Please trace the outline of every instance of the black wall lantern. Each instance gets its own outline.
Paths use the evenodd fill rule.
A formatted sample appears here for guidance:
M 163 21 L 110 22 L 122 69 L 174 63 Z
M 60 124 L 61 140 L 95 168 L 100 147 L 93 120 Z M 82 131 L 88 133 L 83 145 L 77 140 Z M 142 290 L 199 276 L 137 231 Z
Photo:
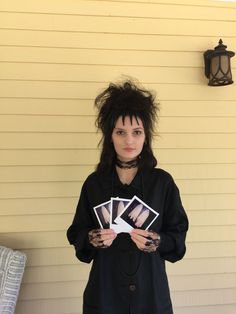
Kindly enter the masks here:
M 236 54 L 235 53 L 231 51 L 226 51 L 227 46 L 224 45 L 222 40 L 220 38 L 218 46 L 216 46 L 214 50 L 208 50 L 204 53 L 205 69 L 205 74 L 208 79 L 209 77 L 209 81 L 208 85 L 213 86 L 221 86 L 228 85 L 233 83 L 231 70 L 230 59 L 232 57 Z

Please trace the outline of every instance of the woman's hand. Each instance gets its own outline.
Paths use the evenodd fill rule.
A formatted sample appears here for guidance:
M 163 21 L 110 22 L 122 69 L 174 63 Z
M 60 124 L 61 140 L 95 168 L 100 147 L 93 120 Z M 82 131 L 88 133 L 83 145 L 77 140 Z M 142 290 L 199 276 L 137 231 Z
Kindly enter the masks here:
M 93 229 L 88 233 L 89 241 L 94 247 L 99 248 L 106 248 L 110 246 L 117 235 L 112 229 Z
M 160 240 L 160 235 L 153 231 L 149 231 L 140 229 L 134 229 L 130 232 L 131 238 L 136 245 L 139 249 L 145 252 L 154 252 L 159 247 L 161 239 Z

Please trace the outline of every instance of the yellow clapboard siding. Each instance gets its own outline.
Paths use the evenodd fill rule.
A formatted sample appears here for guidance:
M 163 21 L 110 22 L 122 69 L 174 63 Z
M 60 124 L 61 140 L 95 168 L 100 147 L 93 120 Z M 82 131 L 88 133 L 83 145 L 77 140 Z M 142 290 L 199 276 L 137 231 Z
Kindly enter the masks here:
M 74 246 L 68 246 L 66 247 L 58 247 L 42 248 L 24 249 L 24 251 L 27 256 L 27 267 L 40 267 L 49 266 L 70 265 L 76 265 L 83 264 L 76 258 L 75 253 L 75 251 L 73 247 Z
M 184 149 L 195 148 L 211 148 L 216 149 L 221 147 L 222 149 L 234 148 L 236 147 L 235 142 L 235 134 L 207 134 L 209 133 L 201 134 L 189 134 L 185 133 L 181 134 L 177 134 L 173 133 L 174 134 L 160 134 L 158 138 L 154 143 L 154 148 L 169 148 L 176 149 L 180 148 Z
M 28 48 L 17 46 L 1 46 L 0 49 L 1 60 L 6 62 L 47 63 L 71 64 L 74 65 L 78 64 L 91 65 L 111 65 L 115 66 L 119 65 L 134 66 L 145 66 L 149 67 L 156 66 L 164 66 L 168 67 L 172 66 L 193 67 L 202 67 L 202 52 L 181 52 L 175 51 L 171 52 L 165 51 L 146 51 L 142 50 L 138 51 L 134 54 L 133 51 L 123 50 L 116 49 L 115 50 L 82 49 L 55 48 L 27 47 Z M 232 65 L 234 65 L 234 60 L 232 60 Z
M 215 258 L 219 257 L 223 258 L 224 257 L 235 257 L 236 255 L 236 242 L 234 241 L 222 241 L 210 242 L 204 241 L 206 242 L 192 242 L 187 245 L 186 259 L 190 258 L 192 259 L 196 258 L 197 259 L 202 259 L 203 263 L 205 258 L 209 258 L 211 257 Z M 218 239 L 219 241 L 219 236 Z
M 52 182 L 75 181 L 84 181 L 90 173 L 92 173 L 95 169 L 95 165 L 88 166 L 82 165 L 74 166 L 76 165 L 50 166 L 42 165 L 44 166 L 16 166 L 0 167 L 0 183 L 21 182 Z M 176 179 L 220 179 L 236 179 L 236 164 L 202 164 L 180 165 L 177 164 L 173 165 L 164 165 L 159 162 L 159 167 L 170 173 Z
M 207 179 L 211 179 L 215 178 L 217 179 L 222 178 L 232 178 L 232 179 L 236 178 L 236 164 L 216 164 L 218 163 L 212 164 L 203 164 L 177 165 L 179 164 L 171 165 L 165 165 L 164 163 L 163 167 L 161 162 L 159 166 L 167 171 L 172 174 L 172 176 L 176 178 L 177 179 L 186 179 L 187 176 L 190 179 L 203 178 Z
M 21 133 L 0 133 L 0 148 L 3 149 L 65 149 L 69 150 L 82 149 L 93 149 L 97 148 L 101 137 L 99 133 Z M 209 148 L 216 149 L 236 149 L 235 140 L 235 134 L 189 134 L 185 133 L 181 134 L 160 134 L 153 144 L 154 149 L 179 149 L 204 149 L 202 148 L 211 149 Z
M 2 97 L 25 97 L 29 98 L 34 97 L 52 98 L 85 99 L 94 99 L 97 95 L 100 92 L 107 86 L 108 82 L 99 83 L 83 82 L 69 82 L 35 81 L 1 81 L 2 89 Z M 155 90 L 157 91 L 161 102 L 168 100 L 187 100 L 185 99 L 200 100 L 235 100 L 236 96 L 236 87 L 233 85 L 228 86 L 228 93 L 225 93 L 223 89 L 217 88 L 219 89 L 210 88 L 206 85 L 195 85 L 173 84 L 170 94 L 170 85 L 166 83 L 173 83 L 172 78 L 168 78 L 168 82 L 161 84 L 150 84 L 152 83 L 145 84 L 148 89 Z M 202 74 L 202 80 L 199 80 L 199 84 L 207 84 Z M 125 68 L 124 67 L 124 72 L 119 74 L 125 73 Z M 101 75 L 101 81 L 102 79 L 102 72 Z
M 216 289 L 208 290 L 208 289 L 188 291 L 176 291 L 172 293 L 172 297 L 174 306 L 190 306 L 203 305 L 230 304 L 235 303 L 236 288 L 233 288 L 229 289 Z
M 72 82 L 81 82 L 85 81 L 90 82 L 98 82 L 102 80 L 106 82 L 110 82 L 115 78 L 120 76 L 121 73 L 129 73 L 130 76 L 135 77 L 141 77 L 147 83 L 157 82 L 158 83 L 168 82 L 171 77 L 171 82 L 175 83 L 190 84 L 199 84 L 203 76 L 201 72 L 199 72 L 199 68 L 187 67 L 162 67 L 154 66 L 150 67 L 142 66 L 116 66 L 94 65 L 76 65 L 74 64 L 70 65 L 58 64 L 14 63 L 4 63 L 0 65 L 0 79 L 15 80 L 28 80 Z
M 42 165 L 46 166 L 69 165 L 77 165 L 84 166 L 88 165 L 93 166 L 98 163 L 100 155 L 99 149 L 92 149 L 88 150 L 84 149 L 58 150 L 42 150 L 38 149 L 32 150 L 25 150 L 21 149 L 17 150 L 11 149 L 10 150 L 6 149 L 1 151 L 1 155 L 0 164 L 2 166 L 38 166 Z M 0 171 L 3 175 L 3 168 Z
M 235 115 L 235 105 L 234 101 L 224 101 L 212 100 L 206 101 L 202 100 L 192 101 L 185 101 L 181 100 L 181 101 L 176 100 L 170 101 L 160 102 L 160 112 L 159 112 L 161 119 L 166 116 L 171 117 L 176 117 L 180 116 L 183 117 L 187 116 L 194 117 L 225 117 L 223 116 L 234 117 Z M 157 100 L 158 98 L 158 92 L 157 94 Z
M 27 267 L 25 271 L 24 277 L 22 282 L 26 284 L 39 283 L 65 282 L 68 281 L 87 281 L 89 273 L 91 266 L 90 264 L 82 263 L 78 263 L 73 265 L 50 266 L 32 267 Z
M 198 36 L 198 40 L 194 37 L 189 36 L 187 41 L 185 36 L 167 35 L 169 36 L 161 35 L 158 36 L 158 42 L 156 35 L 125 34 L 92 33 L 65 33 L 48 31 L 14 30 L 1 29 L 0 32 L 0 36 L 2 39 L 2 45 L 27 46 L 41 47 L 82 48 L 105 49 L 120 49 L 125 50 L 129 49 L 134 50 L 140 49 L 145 50 L 193 51 L 204 51 L 210 47 L 214 47 L 219 40 L 219 35 L 206 37 L 208 36 Z M 236 42 L 236 38 L 230 38 L 231 47 L 234 47 Z
M 95 117 L 65 116 L 44 116 L 43 120 L 41 115 L 35 116 L 13 115 L 0 115 L 0 132 L 58 132 L 63 133 L 72 132 L 81 132 L 92 133 L 96 132 L 95 123 Z M 221 133 L 236 133 L 236 118 L 224 117 L 205 117 L 207 118 L 199 117 L 162 117 L 158 127 L 162 133 L 219 133 L 219 125 L 225 125 L 225 126 Z
M 2 216 L 1 219 L 2 226 L 0 231 L 4 233 L 11 232 L 35 232 L 50 231 L 54 230 L 58 231 L 62 230 L 66 230 L 71 223 L 72 219 L 71 214 L 58 214 L 52 215 L 49 214 L 45 215 L 26 215 L 16 216 L 18 215 L 10 216 Z
M 93 100 L 85 100 L 69 99 L 71 100 L 65 99 L 44 99 L 42 97 L 38 98 L 13 98 L 15 99 L 9 98 L 0 98 L 1 114 L 14 114 L 19 115 L 23 114 L 28 115 L 51 115 L 74 116 L 93 116 L 96 112 L 94 108 L 94 104 Z
M 51 248 L 64 247 L 68 246 L 68 242 L 66 238 L 66 232 L 64 231 L 38 232 L 19 232 L 21 233 L 14 232 L 14 228 L 13 228 L 11 233 L 1 233 L 1 243 L 4 243 L 4 245 L 12 248 L 21 250 L 33 248 L 36 249 L 47 248 Z
M 8 167 L 1 169 L 0 167 L 0 172 L 1 176 L 0 178 L 0 182 L 42 182 L 51 181 L 49 182 L 58 181 L 60 182 L 65 181 L 84 181 L 89 174 L 94 171 L 94 166 L 84 166 L 42 166 Z M 12 174 L 14 171 L 14 175 Z
M 236 230 L 235 225 L 231 224 L 233 225 L 227 226 L 192 226 L 189 230 L 188 237 L 188 241 L 192 242 L 217 241 L 226 241 L 230 241 L 230 239 L 234 241 L 236 240 Z
M 234 173 L 234 163 L 236 159 L 236 149 L 187 149 L 187 147 L 184 151 L 181 149 L 155 148 L 154 153 L 158 161 L 160 167 L 172 172 L 173 171 L 179 175 L 186 175 L 195 172 L 194 167 L 196 167 L 200 172 L 207 167 L 207 174 L 212 174 L 213 177 L 218 177 L 216 172 L 213 176 L 214 167 L 224 176 L 228 174 L 228 168 L 232 166 L 232 173 Z M 62 166 L 62 165 L 67 166 L 75 165 L 86 166 L 88 165 L 93 166 L 98 163 L 100 155 L 100 149 L 72 149 L 68 150 L 64 149 L 29 149 L 25 150 L 20 148 L 18 149 L 9 149 L 1 150 L 0 166 Z M 178 173 L 184 169 L 189 171 L 185 173 Z M 0 171 L 3 177 L 3 167 Z M 225 171 L 223 175 L 223 167 Z
M 199 180 L 195 179 L 197 180 L 176 180 L 180 190 L 184 194 L 210 194 L 225 193 L 227 194 L 236 193 L 236 179 L 231 179 L 227 180 L 223 179 L 215 180 L 209 179 L 203 180 Z
M 86 16 L 66 15 L 53 15 L 53 20 L 51 14 L 46 14 L 42 17 L 44 21 L 43 25 L 41 24 L 42 14 L 14 13 L 0 12 L 0 28 L 16 29 L 20 29 L 58 31 L 83 32 L 94 32 L 94 22 L 96 25 L 96 32 L 145 34 L 172 35 L 172 34 L 179 35 L 204 36 L 206 32 L 206 27 L 211 36 L 219 36 L 218 27 L 227 36 L 235 36 L 234 25 L 234 21 L 229 21 L 199 20 L 181 19 L 177 18 L 173 19 L 157 19 L 129 17 L 99 16 Z M 110 26 L 112 23 L 112 31 Z
M 216 211 L 210 210 L 212 211 L 201 210 L 203 211 L 188 211 L 188 216 L 190 220 L 192 226 L 217 225 L 215 226 L 224 225 L 229 225 L 236 224 L 236 210 L 228 210 Z
M 170 279 L 171 287 L 174 290 L 192 290 L 221 288 L 221 282 L 225 284 L 222 288 L 230 288 L 234 287 L 236 277 L 236 258 L 232 259 L 210 259 L 205 260 L 205 264 L 198 260 L 187 260 L 181 263 L 184 266 L 178 272 L 178 267 L 167 268 Z M 71 265 L 67 265 L 31 267 L 27 267 L 24 275 L 23 282 L 26 283 L 38 283 L 72 281 L 78 281 L 87 280 L 91 266 L 84 263 Z M 192 273 L 187 272 L 188 267 L 194 269 Z M 168 263 L 167 266 L 172 265 Z
M 63 298 L 68 297 L 66 298 L 77 297 L 81 297 L 86 284 L 86 281 L 75 281 L 73 282 L 42 283 L 32 284 L 22 284 L 21 289 L 19 295 L 19 299 L 22 300 L 33 300 L 46 299 L 57 298 L 55 299 Z
M 111 1 L 79 1 L 78 3 L 73 1 L 68 1 L 66 8 L 63 1 L 57 1 L 56 6 L 54 1 L 48 2 L 44 0 L 36 7 L 26 1 L 22 1 L 21 6 L 15 1 L 11 1 L 15 4 L 9 3 L 4 3 L 0 9 L 8 11 L 48 13 L 55 14 L 61 14 L 96 15 L 131 16 L 157 18 L 176 18 L 177 15 L 180 18 L 194 19 L 199 16 L 203 19 L 209 20 L 209 16 L 213 15 L 214 19 L 221 20 L 229 19 L 228 20 L 235 19 L 234 11 L 230 10 L 229 3 L 223 4 L 219 8 L 219 3 L 215 2 L 213 7 L 208 7 L 207 2 L 202 0 L 200 1 L 154 1 L 147 3 L 144 1 L 139 3 L 136 1 L 135 6 L 129 1 L 124 1 L 122 3 Z M 180 3 L 186 4 L 180 7 Z M 166 4 L 168 4 L 168 11 L 166 8 Z M 230 7 L 234 7 L 233 2 Z M 193 11 L 192 5 L 195 6 Z
M 41 214 L 39 215 L 50 214 L 63 214 L 74 213 L 78 200 L 78 196 L 76 197 L 72 197 L 64 198 L 60 197 L 56 198 L 31 198 L 25 199 L 27 198 L 15 199 L 1 199 L 0 204 L 1 202 L 1 209 L 0 216 L 5 215 L 5 216 L 10 215 L 34 215 Z
M 182 8 L 185 8 L 185 6 L 190 6 L 194 7 L 191 9 L 195 9 L 197 7 L 205 6 L 209 6 L 209 2 L 206 2 L 206 0 L 152 0 L 151 4 L 152 3 L 156 4 L 157 3 L 166 4 L 170 5 L 168 4 L 175 5 L 173 4 L 181 5 Z M 210 8 L 219 7 L 230 7 L 235 8 L 235 4 L 233 3 L 229 3 L 215 2 L 218 1 L 225 1 L 223 0 L 218 0 L 214 1 L 214 6 L 210 1 L 211 5 Z M 119 2 L 124 2 L 122 3 L 131 2 L 135 3 L 138 1 L 134 0 L 119 0 Z M 145 0 L 141 0 L 140 2 L 145 4 Z M 92 0 L 88 0 L 90 1 Z
M 76 115 L 85 116 L 92 116 L 96 114 L 96 111 L 93 105 L 94 100 L 60 99 L 55 99 L 19 98 L 0 98 L 1 114 L 28 115 L 47 115 L 78 116 Z M 160 110 L 159 114 L 161 119 L 166 116 L 171 117 L 235 117 L 235 101 L 227 101 L 211 100 L 207 101 L 201 100 L 191 101 L 187 100 L 183 101 L 174 100 L 170 101 L 160 102 Z M 157 92 L 157 102 L 159 97 Z
M 8 116 L 2 115 L 0 118 L 0 131 L 5 132 L 4 131 L 8 132 L 12 129 L 12 132 L 56 132 L 65 133 L 70 132 L 75 133 L 73 132 L 78 132 L 95 133 L 96 131 L 94 124 L 95 124 L 95 117 L 82 117 L 78 116 L 72 117 L 64 116 L 66 117 L 60 116 L 44 116 L 42 120 L 42 116 L 30 116 L 12 115 Z
M 60 149 L 62 148 L 67 150 L 80 148 L 81 149 L 93 149 L 97 148 L 100 138 L 100 134 L 92 134 L 82 133 L 78 134 L 62 133 L 55 134 L 47 133 L 33 133 L 35 134 L 25 133 L 20 134 L 18 133 L 0 133 L 0 147 L 4 149 L 14 148 L 23 149 L 21 148 L 28 149 Z
M 51 182 L 53 183 L 47 182 L 35 183 L 22 183 L 18 184 L 16 183 L 12 183 L 6 184 L 0 183 L 0 198 L 6 199 L 11 198 L 34 198 L 34 197 L 38 198 L 45 197 L 43 198 L 54 197 L 74 197 L 78 195 L 81 189 L 82 182 Z
M 200 209 L 209 210 L 218 210 L 231 209 L 235 210 L 236 208 L 236 196 L 235 194 L 231 194 L 225 193 L 227 194 L 219 194 L 209 195 L 205 194 L 193 195 L 183 195 L 182 199 L 184 204 L 187 209 L 194 210 L 202 210 Z
M 82 314 L 82 298 L 63 298 L 63 297 L 59 299 L 50 299 L 32 300 L 28 300 L 24 301 L 18 300 L 16 307 L 16 314 L 34 313 L 35 314 L 58 314 L 59 312 L 65 314 Z
M 200 306 L 182 307 L 175 307 L 175 314 L 189 314 L 189 311 L 191 311 L 191 314 L 200 314 L 198 313 L 205 314 L 220 314 L 223 312 L 229 314 L 234 314 L 236 310 L 236 304 L 234 303 L 235 304 L 223 305 L 218 305 L 220 304 L 210 306 L 208 305 L 204 306 Z
M 42 183 L 23 183 L 19 184 L 15 183 L 7 184 L 0 184 L 1 189 L 0 196 L 1 199 L 6 200 L 11 198 L 14 199 L 21 199 L 48 198 L 71 198 L 78 197 L 82 186 L 82 182 L 67 182 L 61 183 L 57 182 L 51 183 L 46 183 L 40 182 Z M 37 190 L 41 188 L 41 191 Z
M 160 0 L 152 0 L 152 3 L 158 3 L 173 4 L 171 5 L 176 4 L 180 5 L 183 7 L 188 6 L 192 6 L 193 8 L 191 9 L 194 9 L 199 6 L 209 6 L 210 3 L 211 5 L 211 9 L 215 7 L 230 7 L 234 8 L 236 4 L 232 3 L 227 3 L 217 2 L 220 1 L 226 1 L 224 0 L 218 0 L 214 1 L 214 6 L 211 0 L 209 1 L 211 2 L 204 0 L 164 0 L 158 1 Z M 120 2 L 136 2 L 136 0 L 120 0 Z M 142 0 L 144 1 L 146 0 Z
M 22 183 L 0 183 L 0 198 L 6 199 L 7 198 L 19 198 L 60 197 L 73 197 L 77 196 L 82 186 L 82 182 L 78 181 L 73 182 L 40 182 Z M 207 180 L 199 180 L 176 180 L 178 186 L 182 194 L 197 194 L 195 195 L 204 194 L 227 194 L 236 193 L 236 179 L 223 179 L 215 180 L 211 179 Z
M 185 278 L 189 278 L 193 275 L 203 275 L 202 279 L 208 274 L 214 275 L 219 273 L 222 278 L 224 274 L 228 273 L 228 276 L 232 275 L 232 278 L 236 272 L 236 257 L 225 258 L 217 258 L 208 258 L 202 259 L 198 258 L 194 259 L 185 259 L 180 263 L 175 264 L 169 263 L 166 264 L 168 273 L 173 276 L 180 276 L 180 280 L 182 277 L 179 275 L 185 275 Z M 172 285 L 174 285 L 174 281 L 172 281 Z M 183 288 L 186 285 L 182 285 Z M 199 288 L 194 287 L 197 289 Z M 188 289 L 192 290 L 191 288 Z M 232 280 L 235 281 L 235 279 Z

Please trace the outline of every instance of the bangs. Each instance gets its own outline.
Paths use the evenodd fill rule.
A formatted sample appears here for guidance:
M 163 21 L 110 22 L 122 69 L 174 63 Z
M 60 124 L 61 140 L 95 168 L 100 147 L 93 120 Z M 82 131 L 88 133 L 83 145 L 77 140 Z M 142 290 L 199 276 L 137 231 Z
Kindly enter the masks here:
M 139 122 L 138 119 L 140 119 L 142 121 L 141 117 L 140 117 L 135 114 L 133 114 L 129 113 L 131 114 L 126 115 L 128 114 L 122 114 L 121 116 L 123 125 L 125 125 L 125 118 L 128 117 L 129 117 L 131 125 L 133 124 L 133 120 L 134 118 L 139 126 Z M 117 121 L 119 117 L 118 117 L 116 121 Z

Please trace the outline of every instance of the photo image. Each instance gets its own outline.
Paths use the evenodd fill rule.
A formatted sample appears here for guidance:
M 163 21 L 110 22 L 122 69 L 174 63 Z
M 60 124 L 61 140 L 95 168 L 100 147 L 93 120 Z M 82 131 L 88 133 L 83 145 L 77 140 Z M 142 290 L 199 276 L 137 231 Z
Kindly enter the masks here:
M 130 201 L 130 199 L 116 198 L 111 198 L 111 203 L 112 201 L 111 208 L 111 214 L 110 218 L 111 220 L 111 224 L 116 224 L 115 219 L 122 213 L 124 209 Z
M 133 197 L 133 198 L 124 209 L 123 211 L 115 220 L 116 223 L 122 223 L 122 221 L 129 225 L 133 228 L 148 229 L 150 226 L 158 216 L 159 214 L 141 200 L 136 196 Z
M 99 223 L 101 227 L 101 228 L 105 229 L 109 229 L 110 225 L 110 221 L 111 207 L 111 201 L 110 201 L 103 203 L 93 208 Z

